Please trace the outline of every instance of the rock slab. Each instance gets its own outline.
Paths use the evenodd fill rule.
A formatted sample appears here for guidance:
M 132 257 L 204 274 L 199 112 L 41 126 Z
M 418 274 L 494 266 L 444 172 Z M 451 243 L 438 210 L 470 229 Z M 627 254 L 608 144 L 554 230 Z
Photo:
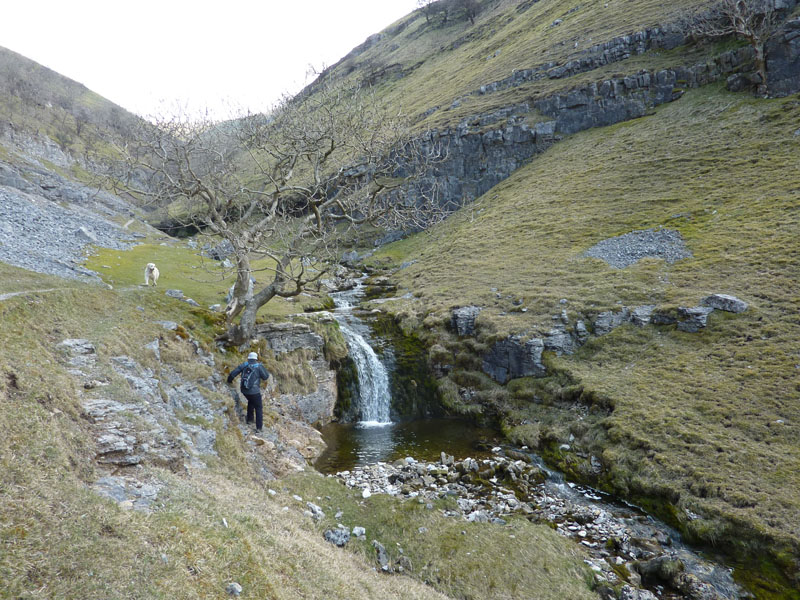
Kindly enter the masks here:
M 723 294 L 712 294 L 704 299 L 702 303 L 704 306 L 728 312 L 739 313 L 746 311 L 748 307 L 748 304 L 734 296 Z

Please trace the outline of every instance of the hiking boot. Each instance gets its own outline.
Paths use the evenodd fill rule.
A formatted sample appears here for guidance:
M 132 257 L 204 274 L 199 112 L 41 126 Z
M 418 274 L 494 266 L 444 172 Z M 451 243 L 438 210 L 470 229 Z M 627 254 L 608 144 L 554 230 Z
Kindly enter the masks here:
M 256 428 L 256 432 L 257 434 L 261 434 L 262 433 L 262 429 L 260 428 Z

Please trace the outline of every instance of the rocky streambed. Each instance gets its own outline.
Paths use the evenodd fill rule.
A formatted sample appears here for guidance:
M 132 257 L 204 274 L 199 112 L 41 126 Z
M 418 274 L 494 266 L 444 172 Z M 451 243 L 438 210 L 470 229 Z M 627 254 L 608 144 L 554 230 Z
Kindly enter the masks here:
M 730 569 L 701 556 L 682 543 L 678 533 L 632 506 L 614 502 L 594 490 L 564 482 L 560 475 L 547 469 L 536 455 L 523 450 L 494 447 L 490 458 L 456 460 L 443 452 L 438 462 L 419 461 L 409 457 L 391 464 L 380 462 L 332 474 L 350 488 L 359 489 L 364 498 L 381 493 L 427 504 L 433 510 L 432 500 L 449 497 L 453 498 L 452 508 L 442 509 L 446 517 L 505 526 L 509 518 L 520 517 L 547 524 L 559 533 L 581 545 L 587 554 L 586 562 L 594 572 L 597 588 L 605 599 L 650 600 L 654 598 L 704 600 L 749 598 L 733 581 Z

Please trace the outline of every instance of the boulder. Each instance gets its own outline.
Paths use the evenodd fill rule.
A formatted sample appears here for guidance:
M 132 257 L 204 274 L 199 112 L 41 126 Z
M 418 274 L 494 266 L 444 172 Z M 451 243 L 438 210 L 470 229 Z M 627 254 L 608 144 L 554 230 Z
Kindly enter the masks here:
M 386 572 L 390 571 L 390 566 L 388 554 L 385 548 L 381 543 L 376 540 L 372 540 L 372 544 L 376 551 L 376 557 L 380 566 L 382 570 Z
M 357 251 L 353 250 L 343 254 L 341 259 L 341 263 L 346 264 L 352 264 L 356 263 L 359 259 L 359 255 Z
M 657 596 L 647 590 L 639 589 L 627 584 L 622 587 L 620 594 L 620 600 L 657 600 Z
M 324 511 L 317 505 L 311 502 L 307 502 L 307 506 L 309 510 L 314 521 L 318 521 L 326 516 L 325 515 Z
M 338 547 L 343 547 L 350 541 L 350 531 L 346 528 L 337 528 L 335 529 L 329 529 L 324 532 L 324 539 Z
M 475 335 L 475 321 L 482 308 L 477 306 L 465 306 L 453 310 L 451 317 L 451 328 L 460 336 L 471 336 Z
M 644 326 L 649 324 L 656 306 L 654 305 L 647 305 L 643 306 L 637 307 L 632 310 L 630 315 L 632 323 L 638 326 Z
M 184 298 L 184 294 L 181 290 L 173 289 L 169 289 L 164 293 L 169 297 L 174 298 L 179 300 Z
M 677 328 L 681 331 L 693 333 L 699 332 L 699 330 L 706 327 L 708 316 L 715 308 L 699 306 L 697 307 L 678 307 L 678 320 Z
M 567 354 L 572 354 L 575 349 L 575 343 L 571 335 L 562 329 L 552 329 L 545 337 L 543 341 L 545 350 L 552 351 L 558 355 Z
M 748 307 L 747 303 L 733 296 L 724 294 L 712 294 L 704 299 L 702 303 L 704 306 L 728 312 L 739 313 L 746 311 Z
M 143 346 L 148 350 L 152 351 L 159 363 L 161 360 L 160 347 L 159 340 L 158 338 Z
M 637 562 L 634 566 L 635 570 L 640 574 L 644 583 L 651 585 L 665 584 L 676 589 L 679 578 L 679 575 L 684 572 L 685 567 L 682 561 L 674 559 L 667 555 L 662 555 L 650 560 Z
M 484 372 L 498 382 L 503 384 L 507 383 L 510 379 L 529 376 L 543 376 L 546 372 L 546 368 L 542 362 L 542 353 L 544 349 L 544 341 L 540 338 L 535 338 L 523 343 L 518 336 L 511 336 L 503 340 L 498 341 L 483 357 L 482 368 Z
M 754 88 L 754 83 L 752 78 L 746 74 L 736 73 L 729 76 L 726 80 L 726 89 L 731 92 L 742 92 Z
M 624 308 L 620 311 L 608 311 L 600 313 L 594 321 L 594 333 L 599 336 L 608 334 L 617 327 L 630 320 L 630 311 L 626 308 Z
M 75 232 L 77 237 L 81 238 L 86 241 L 93 244 L 98 244 L 98 239 L 96 235 L 85 227 L 82 226 Z
M 242 593 L 243 589 L 241 585 L 235 582 L 227 584 L 226 590 L 226 594 L 237 597 Z
M 213 247 L 204 247 L 205 255 L 214 260 L 221 261 L 233 254 L 234 249 L 230 241 L 225 240 Z

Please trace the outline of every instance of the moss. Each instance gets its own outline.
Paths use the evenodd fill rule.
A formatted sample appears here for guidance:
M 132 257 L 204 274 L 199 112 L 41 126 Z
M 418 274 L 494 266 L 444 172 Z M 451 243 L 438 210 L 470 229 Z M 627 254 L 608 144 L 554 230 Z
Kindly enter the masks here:
M 348 350 L 346 341 L 337 321 L 323 321 L 311 320 L 306 322 L 311 326 L 314 331 L 322 336 L 324 341 L 323 351 L 326 359 L 332 363 L 337 363 L 348 357 Z
M 407 335 L 390 315 L 382 314 L 368 320 L 368 322 L 376 335 L 388 341 L 391 348 L 391 366 L 389 373 L 393 413 L 405 417 L 417 417 L 443 415 L 443 406 L 439 396 L 439 389 L 429 370 L 427 345 L 416 335 Z
M 354 361 L 350 357 L 346 357 L 334 364 L 337 375 L 337 401 L 333 411 L 339 421 L 350 422 L 356 419 L 357 415 L 353 413 L 354 406 L 353 401 L 358 392 L 358 378 L 357 369 Z
M 319 297 L 315 297 L 310 299 L 304 299 L 301 304 L 304 312 L 310 312 L 329 311 L 335 309 L 335 304 L 332 298 L 328 295 L 324 295 Z

